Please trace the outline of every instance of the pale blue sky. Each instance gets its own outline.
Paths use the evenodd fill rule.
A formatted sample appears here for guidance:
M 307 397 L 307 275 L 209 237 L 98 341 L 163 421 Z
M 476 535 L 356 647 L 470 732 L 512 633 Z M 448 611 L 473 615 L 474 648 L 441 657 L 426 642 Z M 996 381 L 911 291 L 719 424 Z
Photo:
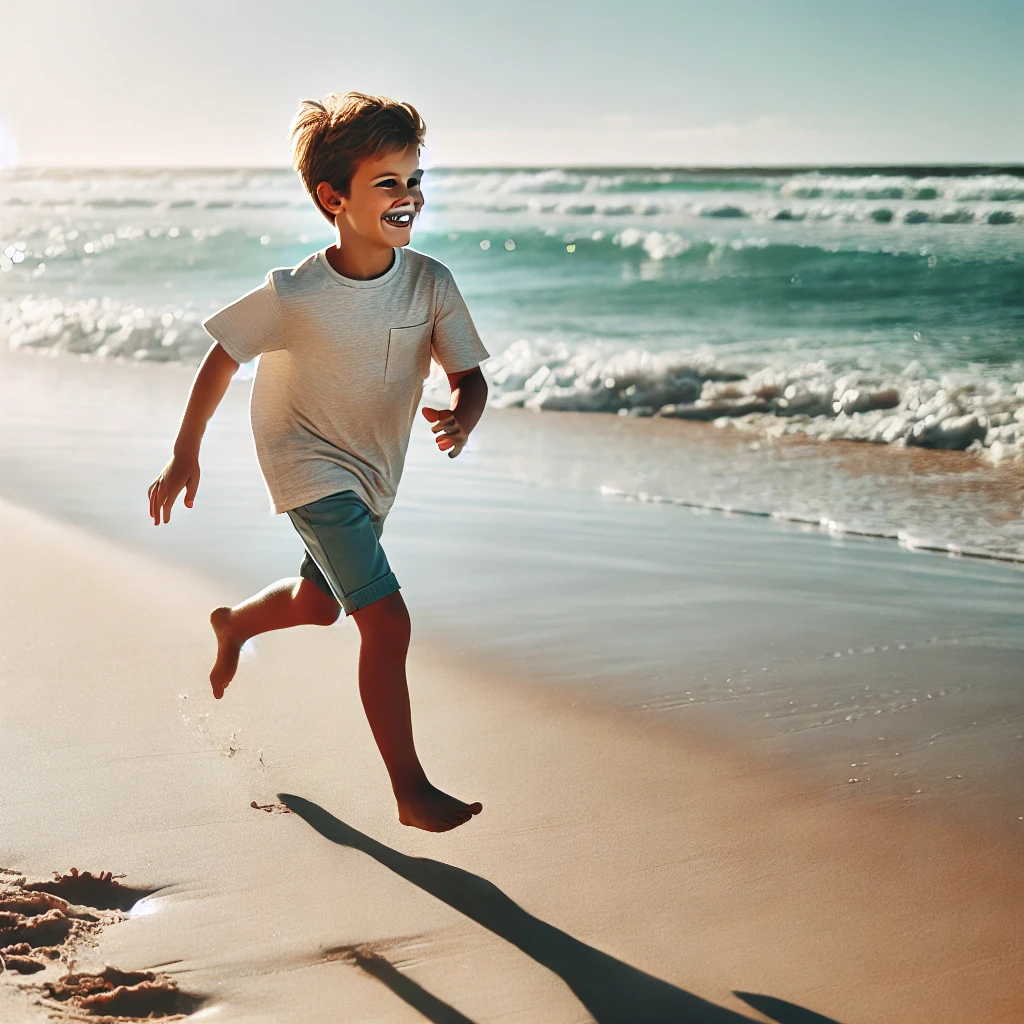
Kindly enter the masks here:
M 0 162 L 33 165 L 287 165 L 286 128 L 298 100 L 337 89 L 381 92 L 416 104 L 428 124 L 427 165 L 674 164 L 917 162 L 1024 162 L 1024 0 L 707 0 L 623 0 L 367 2 L 308 0 L 0 0 Z

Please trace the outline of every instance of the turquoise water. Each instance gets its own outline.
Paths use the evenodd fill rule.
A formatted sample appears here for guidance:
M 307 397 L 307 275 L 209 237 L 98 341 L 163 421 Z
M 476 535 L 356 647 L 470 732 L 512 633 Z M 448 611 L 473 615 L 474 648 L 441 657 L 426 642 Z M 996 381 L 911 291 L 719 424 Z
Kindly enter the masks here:
M 648 169 L 450 170 L 427 168 L 424 207 L 412 244 L 451 266 L 494 358 L 488 366 L 497 404 L 703 419 L 733 418 L 767 432 L 976 450 L 997 461 L 1024 450 L 1024 168 L 691 171 Z M 259 283 L 268 267 L 293 264 L 332 237 L 291 171 L 45 171 L 17 170 L 0 176 L 0 333 L 10 345 L 117 358 L 195 362 L 209 341 L 198 324 L 205 315 Z

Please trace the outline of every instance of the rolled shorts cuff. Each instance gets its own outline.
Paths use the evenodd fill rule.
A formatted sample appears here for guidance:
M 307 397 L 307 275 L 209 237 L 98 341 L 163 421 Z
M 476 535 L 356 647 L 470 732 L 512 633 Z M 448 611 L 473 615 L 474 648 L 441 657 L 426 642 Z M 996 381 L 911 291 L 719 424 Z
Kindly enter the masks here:
M 400 589 L 400 585 L 394 573 L 390 572 L 379 580 L 347 595 L 341 603 L 345 612 L 349 615 Z

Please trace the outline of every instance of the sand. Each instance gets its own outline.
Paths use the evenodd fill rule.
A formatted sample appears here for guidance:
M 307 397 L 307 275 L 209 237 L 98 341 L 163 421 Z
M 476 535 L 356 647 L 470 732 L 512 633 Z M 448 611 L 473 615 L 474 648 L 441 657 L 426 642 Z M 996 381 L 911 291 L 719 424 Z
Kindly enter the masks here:
M 309 627 L 258 639 L 222 703 L 212 701 L 205 678 L 213 648 L 205 615 L 225 597 L 218 584 L 7 504 L 0 505 L 0 556 L 8 597 L 0 609 L 3 726 L 0 866 L 31 881 L 70 869 L 124 873 L 123 884 L 156 891 L 126 917 L 111 911 L 64 950 L 81 973 L 115 967 L 164 975 L 201 1004 L 194 1019 L 233 1021 L 595 1021 L 964 1022 L 1019 1022 L 1024 988 L 1024 884 L 1019 843 L 1002 828 L 963 825 L 915 806 L 823 788 L 789 756 L 700 724 L 672 727 L 494 672 L 488 664 L 414 637 L 412 664 L 414 718 L 422 758 L 436 783 L 485 807 L 472 823 L 442 836 L 400 826 L 355 692 L 355 630 Z M 40 987 L 65 971 L 59 959 L 35 975 L 0 975 L 0 1013 L 5 1021 L 46 1020 Z

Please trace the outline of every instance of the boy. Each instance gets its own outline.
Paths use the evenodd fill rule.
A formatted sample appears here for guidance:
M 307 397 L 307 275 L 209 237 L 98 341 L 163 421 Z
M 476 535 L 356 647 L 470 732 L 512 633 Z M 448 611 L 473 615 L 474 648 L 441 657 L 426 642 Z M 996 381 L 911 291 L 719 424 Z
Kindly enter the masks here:
M 360 632 L 359 689 L 369 724 L 390 776 L 402 824 L 443 832 L 466 822 L 481 810 L 431 786 L 415 752 L 405 665 L 410 635 L 409 616 L 379 539 L 401 475 L 411 429 L 432 355 L 447 373 L 452 392 L 451 410 L 423 409 L 440 450 L 457 457 L 484 410 L 487 388 L 478 364 L 488 356 L 447 267 L 408 247 L 413 220 L 423 206 L 418 160 L 426 126 L 413 106 L 386 98 L 351 92 L 302 103 L 291 127 L 293 165 L 316 206 L 335 227 L 336 242 L 289 269 L 270 270 L 264 284 L 218 312 L 203 324 L 215 340 L 195 377 L 170 461 L 148 491 L 153 524 L 168 523 L 172 506 L 184 488 L 186 508 L 193 506 L 200 475 L 198 455 L 203 432 L 240 363 L 260 357 L 251 397 L 251 419 L 261 470 L 275 513 L 287 512 L 306 549 L 299 577 L 281 580 L 239 605 L 215 609 L 211 617 L 219 648 L 210 679 L 218 700 L 235 673 L 241 644 L 256 634 L 298 624 L 333 624 L 342 609 L 353 617 Z

